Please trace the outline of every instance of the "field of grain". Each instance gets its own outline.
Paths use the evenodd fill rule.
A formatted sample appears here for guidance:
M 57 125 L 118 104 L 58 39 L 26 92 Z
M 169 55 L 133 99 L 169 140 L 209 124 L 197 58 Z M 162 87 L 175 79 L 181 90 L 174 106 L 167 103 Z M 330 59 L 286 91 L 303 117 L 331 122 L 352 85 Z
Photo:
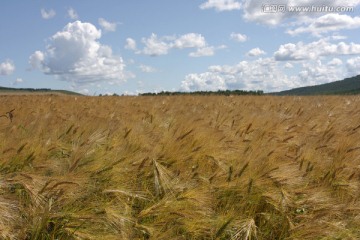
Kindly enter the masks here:
M 14 109 L 12 122 L 4 116 L 0 119 L 0 239 L 212 239 L 360 239 L 360 96 L 332 97 L 212 96 L 134 97 L 111 97 L 33 96 L 0 96 L 0 115 Z

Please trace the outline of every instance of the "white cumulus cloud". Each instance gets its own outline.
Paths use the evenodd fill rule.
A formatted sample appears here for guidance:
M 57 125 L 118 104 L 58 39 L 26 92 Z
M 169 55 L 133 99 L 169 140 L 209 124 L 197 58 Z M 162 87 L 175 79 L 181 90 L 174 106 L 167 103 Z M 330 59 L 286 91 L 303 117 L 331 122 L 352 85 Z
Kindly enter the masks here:
M 344 55 L 351 55 L 360 54 L 360 44 L 352 43 L 338 42 L 340 43 L 331 43 L 325 39 L 322 39 L 306 44 L 302 42 L 295 43 L 288 43 L 280 46 L 278 50 L 274 54 L 275 59 L 279 61 L 291 61 L 311 59 L 316 59 L 322 56 L 328 56 L 335 55 L 333 56 Z
M 22 83 L 23 81 L 23 79 L 19 78 L 18 78 L 14 81 L 17 83 Z
M 242 61 L 234 65 L 216 65 L 210 66 L 206 72 L 202 73 L 192 73 L 187 75 L 181 84 L 181 89 L 185 91 L 209 90 L 213 91 L 227 89 L 260 90 L 264 90 L 268 91 L 280 89 L 285 89 L 296 86 L 291 78 L 290 78 L 280 70 L 277 62 L 272 58 L 261 58 L 254 61 Z
M 308 61 L 302 64 L 302 69 L 298 74 L 298 79 L 299 83 L 303 86 L 308 86 L 321 84 L 330 82 L 343 79 L 345 77 L 346 73 L 342 66 L 329 63 L 325 64 L 320 60 L 317 60 L 313 61 Z
M 29 63 L 32 67 L 34 69 L 41 68 L 42 65 L 45 57 L 43 52 L 39 51 L 37 51 L 33 53 L 29 58 Z
M 15 71 L 15 67 L 14 63 L 10 60 L 9 59 L 7 60 L 3 61 L 5 62 L 0 63 L 0 75 L 10 75 Z
M 158 70 L 153 67 L 147 65 L 143 65 L 143 64 L 139 66 L 140 70 L 145 73 L 151 73 L 158 72 L 156 71 Z
M 239 42 L 244 42 L 248 40 L 248 37 L 244 34 L 236 33 L 232 32 L 234 33 L 231 33 L 230 37 L 231 39 L 236 41 Z
M 22 78 L 18 78 L 14 80 L 12 84 L 12 85 L 16 85 L 15 86 L 24 82 Z
M 121 57 L 113 55 L 112 50 L 109 46 L 104 45 L 99 42 L 101 35 L 101 30 L 98 30 L 95 26 L 90 23 L 84 23 L 80 21 L 76 21 L 66 25 L 63 29 L 52 36 L 49 40 L 49 44 L 44 52 L 37 51 L 29 57 L 29 62 L 33 67 L 37 67 L 46 74 L 50 75 L 54 75 L 63 80 L 74 82 L 80 84 L 103 81 L 119 82 L 126 81 L 132 74 L 125 72 L 125 65 Z
M 68 14 L 69 18 L 73 20 L 77 20 L 79 17 L 77 13 L 73 8 L 69 8 L 68 10 Z
M 53 9 L 45 10 L 47 9 L 41 9 L 41 15 L 43 19 L 50 19 L 54 17 L 55 17 L 56 13 Z
M 347 36 L 345 36 L 341 35 L 335 34 L 331 36 L 331 39 L 336 40 L 343 40 L 347 39 Z
M 198 49 L 194 52 L 189 53 L 189 56 L 192 57 L 196 57 L 213 56 L 215 53 L 215 51 L 227 48 L 227 46 L 225 45 L 221 45 L 216 47 L 212 46 L 207 46 L 207 45 L 204 47 L 196 48 Z
M 354 58 L 348 59 L 346 63 L 347 69 L 349 73 L 349 76 L 357 75 L 360 74 L 360 57 L 356 57 Z
M 215 48 L 211 46 L 209 47 L 205 47 L 199 48 L 194 52 L 192 52 L 188 55 L 191 57 L 198 57 L 209 56 L 213 56 L 215 52 Z
M 333 58 L 332 60 L 328 62 L 328 65 L 331 66 L 340 66 L 344 63 L 343 62 L 341 59 L 337 58 Z
M 204 72 L 206 73 L 194 74 L 188 74 L 182 82 L 181 86 L 182 90 L 187 91 L 210 91 L 225 90 L 227 89 L 226 78 L 225 80 L 222 76 L 209 72 Z
M 89 95 L 90 94 L 90 90 L 86 88 L 82 88 L 84 89 L 80 89 L 79 92 L 80 93 L 84 95 Z
M 207 0 L 207 1 L 203 3 L 199 6 L 201 10 L 202 9 L 206 9 L 215 8 L 215 10 L 220 11 L 226 11 L 237 10 L 241 9 L 241 3 L 237 1 L 233 0 Z
M 163 38 L 157 38 L 159 37 L 155 34 L 153 32 L 149 38 L 143 38 L 142 41 L 145 46 L 142 52 L 143 53 L 147 55 L 154 56 L 164 55 L 168 54 L 169 49 L 173 46 L 164 40 L 167 40 Z
M 257 47 L 258 48 L 254 48 L 250 50 L 247 54 L 247 56 L 254 57 L 262 55 L 264 55 L 267 53 L 261 49 Z
M 164 55 L 168 54 L 171 49 L 197 49 L 188 54 L 190 57 L 194 57 L 211 56 L 215 54 L 215 50 L 227 48 L 225 45 L 218 46 L 216 47 L 208 45 L 205 39 L 201 34 L 195 33 L 189 33 L 179 36 L 167 36 L 159 37 L 155 34 L 153 32 L 149 38 L 143 38 L 142 43 L 144 44 L 144 48 L 141 50 L 136 50 L 135 40 L 131 39 L 127 39 L 127 43 L 125 48 L 134 50 L 137 53 L 141 53 L 146 55 L 155 56 Z
M 99 18 L 98 20 L 99 24 L 105 31 L 112 32 L 116 31 L 117 23 L 113 22 L 110 22 L 106 20 L 103 18 Z
M 222 90 L 226 89 L 233 90 L 237 89 L 248 90 L 263 90 L 266 92 L 271 92 L 284 90 L 298 87 L 321 84 L 343 79 L 343 78 L 360 74 L 360 57 L 349 58 L 346 63 L 336 57 L 330 60 L 309 60 L 298 64 L 299 71 L 292 71 L 287 69 L 295 67 L 290 63 L 285 63 L 277 61 L 272 57 L 270 58 L 260 58 L 256 60 L 248 61 L 242 61 L 233 65 L 215 65 L 209 66 L 205 72 L 199 73 L 191 73 L 185 76 L 181 84 L 180 89 L 184 91 L 197 91 L 201 90 L 210 91 Z
M 189 33 L 181 36 L 175 40 L 173 46 L 180 49 L 187 48 L 201 48 L 206 46 L 206 42 L 204 37 L 200 34 L 194 33 Z
M 294 65 L 288 62 L 283 66 L 287 69 L 295 68 L 294 67 Z
M 126 41 L 125 49 L 134 50 L 132 51 L 137 51 L 137 45 L 135 40 L 131 38 L 127 38 Z
M 313 19 L 309 25 L 304 27 L 299 27 L 293 30 L 289 30 L 286 32 L 292 35 L 296 35 L 304 33 L 310 33 L 315 36 L 321 36 L 322 33 L 324 33 L 332 31 L 336 31 L 344 29 L 352 29 L 359 28 L 360 26 L 360 17 L 352 17 L 348 15 L 335 13 L 331 13 L 320 17 L 316 19 Z

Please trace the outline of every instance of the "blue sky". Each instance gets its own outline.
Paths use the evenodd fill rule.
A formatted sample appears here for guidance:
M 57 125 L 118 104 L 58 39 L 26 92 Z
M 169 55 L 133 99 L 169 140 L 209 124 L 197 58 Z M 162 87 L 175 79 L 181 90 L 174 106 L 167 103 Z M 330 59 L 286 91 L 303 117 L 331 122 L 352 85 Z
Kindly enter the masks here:
M 100 94 L 135 94 L 143 92 L 213 90 L 224 89 L 234 89 L 275 91 L 329 82 L 360 74 L 360 0 L 350 0 L 345 3 L 339 0 L 252 0 L 171 0 L 137 0 L 127 1 L 109 0 L 103 1 L 93 0 L 85 1 L 53 0 L 49 1 L 5 0 L 0 3 L 0 86 L 63 89 L 75 91 L 89 95 Z M 298 7 L 295 12 L 291 7 Z

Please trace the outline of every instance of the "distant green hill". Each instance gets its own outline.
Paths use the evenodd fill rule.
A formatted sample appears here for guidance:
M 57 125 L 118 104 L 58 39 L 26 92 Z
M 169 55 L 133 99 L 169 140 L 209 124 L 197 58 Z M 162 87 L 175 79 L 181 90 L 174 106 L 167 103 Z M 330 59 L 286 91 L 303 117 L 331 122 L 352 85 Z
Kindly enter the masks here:
M 64 90 L 54 90 L 46 88 L 41 88 L 37 89 L 33 88 L 16 88 L 0 87 L 0 94 L 3 93 L 47 93 L 51 94 L 51 93 L 73 95 L 82 95 L 80 94 L 75 92 Z
M 259 90 L 254 91 L 236 90 L 220 90 L 216 91 L 203 91 L 183 92 L 178 92 L 180 91 L 174 92 L 164 91 L 157 93 L 150 92 L 148 93 L 142 93 L 138 95 L 142 96 L 165 96 L 184 95 L 223 95 L 227 96 L 232 95 L 262 95 L 264 94 L 263 91 Z
M 333 95 L 355 94 L 360 94 L 360 75 L 353 77 L 342 80 L 324 84 L 304 87 L 273 93 L 270 94 L 277 95 L 328 95 L 335 94 Z

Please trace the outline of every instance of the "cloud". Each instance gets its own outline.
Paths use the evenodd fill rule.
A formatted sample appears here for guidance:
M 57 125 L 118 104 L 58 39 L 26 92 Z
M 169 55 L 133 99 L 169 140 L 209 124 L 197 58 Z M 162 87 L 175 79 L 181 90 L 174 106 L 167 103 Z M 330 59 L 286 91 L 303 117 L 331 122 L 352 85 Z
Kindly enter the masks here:
M 330 82 L 342 79 L 346 76 L 346 72 L 345 71 L 342 67 L 341 65 L 335 65 L 330 62 L 328 64 L 324 64 L 321 60 L 314 60 L 316 61 L 305 62 L 302 66 L 302 70 L 299 72 L 298 77 L 298 82 L 303 86 L 316 85 Z
M 331 66 L 341 66 L 343 63 L 341 59 L 337 58 L 333 58 L 332 60 L 328 62 L 328 65 Z
M 346 63 L 346 66 L 349 73 L 349 76 L 359 75 L 360 73 L 360 57 L 356 57 L 354 58 L 348 59 Z
M 18 78 L 15 80 L 14 81 L 12 84 L 12 85 L 16 85 L 20 84 L 24 82 L 23 79 L 19 78 Z
M 7 59 L 9 60 L 5 60 L 5 62 L 0 63 L 0 75 L 7 76 L 5 75 L 10 75 L 15 71 L 15 67 L 14 63 L 11 60 Z
M 43 19 L 50 19 L 54 17 L 55 17 L 56 13 L 53 9 L 45 10 L 47 9 L 41 9 L 41 15 Z
M 336 35 L 331 36 L 331 39 L 336 40 L 343 40 L 347 39 L 347 36 L 345 36 L 334 34 Z
M 17 83 L 22 83 L 23 81 L 23 79 L 19 78 L 18 78 L 14 81 Z
M 272 58 L 261 58 L 253 61 L 242 61 L 234 65 L 216 65 L 210 66 L 206 72 L 202 73 L 193 73 L 186 75 L 181 84 L 181 90 L 186 91 L 195 91 L 199 90 L 212 91 L 228 89 L 258 90 L 260 89 L 269 91 L 277 89 L 285 89 L 296 86 L 291 78 L 290 78 L 280 70 L 278 63 Z
M 283 66 L 287 69 L 289 69 L 294 68 L 293 64 L 292 64 L 288 62 Z
M 213 56 L 216 50 L 225 48 L 227 47 L 223 45 L 217 47 L 209 46 L 205 39 L 201 34 L 195 33 L 189 33 L 179 36 L 167 36 L 159 37 L 155 34 L 153 32 L 149 38 L 143 38 L 142 42 L 144 46 L 143 50 L 136 50 L 135 40 L 131 39 L 127 39 L 127 43 L 125 47 L 128 49 L 131 49 L 139 53 L 152 56 L 167 55 L 171 49 L 190 49 L 194 48 L 197 50 L 189 53 L 190 58 L 191 57 Z
M 276 25 L 280 23 L 285 16 L 285 14 L 283 13 L 268 13 L 263 11 L 263 7 L 265 3 L 270 5 L 273 4 L 281 4 L 284 2 L 274 1 L 266 1 L 264 4 L 264 1 L 243 0 L 243 17 L 247 20 L 269 25 Z
M 216 47 L 212 46 L 207 46 L 200 48 L 199 48 L 194 52 L 189 53 L 189 56 L 192 57 L 200 57 L 211 56 L 215 55 L 215 51 L 227 48 L 227 46 L 225 45 L 221 45 Z
M 226 79 L 219 75 L 211 73 L 212 72 L 204 72 L 206 73 L 194 74 L 188 74 L 182 82 L 181 86 L 182 90 L 187 91 L 212 91 L 223 90 L 227 89 Z
M 127 38 L 126 41 L 125 49 L 134 50 L 132 51 L 137 51 L 137 45 L 135 40 L 131 38 Z
M 69 18 L 73 20 L 77 20 L 79 17 L 77 13 L 73 8 L 69 8 L 67 13 L 68 13 Z
M 150 66 L 144 65 L 140 65 L 139 67 L 142 72 L 147 73 L 152 73 L 157 72 L 157 69 L 154 68 Z
M 245 90 L 263 90 L 266 92 L 271 92 L 284 90 L 298 87 L 321 84 L 343 79 L 343 78 L 360 74 L 360 57 L 350 58 L 345 63 L 338 58 L 334 58 L 330 60 L 309 60 L 298 65 L 300 71 L 290 71 L 286 69 L 295 67 L 290 63 L 284 63 L 277 61 L 273 58 L 262 58 L 250 61 L 242 61 L 233 65 L 215 65 L 209 66 L 205 72 L 199 73 L 191 73 L 185 76 L 180 88 L 183 91 L 212 91 L 229 89 L 230 90 L 240 89 Z
M 226 11 L 237 10 L 241 9 L 241 3 L 237 1 L 233 0 L 206 0 L 208 1 L 203 3 L 199 6 L 201 10 L 202 9 L 207 9 L 214 8 L 218 11 Z
M 232 32 L 234 33 L 231 33 L 230 37 L 231 39 L 236 41 L 239 42 L 244 42 L 248 40 L 248 37 L 244 34 L 236 33 Z
M 353 17 L 346 15 L 341 15 L 337 13 L 331 13 L 320 17 L 316 19 L 313 19 L 309 25 L 305 27 L 301 27 L 297 28 L 294 30 L 288 30 L 287 33 L 293 36 L 298 35 L 304 33 L 310 33 L 315 36 L 321 36 L 322 33 L 324 33 L 332 31 L 336 31 L 346 29 L 352 29 L 359 28 L 360 26 L 360 17 Z
M 201 34 L 193 33 L 187 33 L 189 34 L 185 34 L 176 39 L 172 45 L 173 47 L 181 49 L 186 48 L 202 48 L 206 46 L 207 45 L 205 39 Z
M 143 53 L 146 55 L 155 56 L 164 55 L 168 54 L 169 49 L 172 47 L 171 44 L 170 44 L 163 40 L 163 38 L 158 38 L 156 34 L 152 33 L 150 37 L 148 38 L 143 38 L 142 41 L 143 42 L 145 46 L 142 52 Z
M 33 53 L 29 58 L 29 63 L 32 67 L 32 69 L 36 69 L 41 68 L 42 64 L 43 64 L 44 60 L 45 57 L 43 52 L 39 51 L 37 51 Z
M 299 42 L 295 44 L 293 43 L 288 43 L 280 46 L 278 50 L 274 54 L 275 59 L 278 61 L 292 61 L 312 59 L 316 59 L 322 56 L 328 56 L 335 55 L 333 56 L 346 55 L 351 55 L 360 54 L 360 44 L 340 42 L 338 43 L 331 43 L 325 39 L 320 39 L 320 40 L 305 44 L 303 42 Z
M 195 52 L 192 52 L 188 55 L 191 57 L 198 57 L 209 56 L 213 56 L 215 52 L 215 48 L 211 46 L 209 47 L 198 48 Z
M 303 19 L 310 18 L 318 17 L 325 14 L 327 11 L 321 11 L 311 10 L 311 6 L 326 7 L 330 8 L 333 7 L 335 12 L 337 7 L 342 6 L 356 7 L 360 4 L 360 0 L 350 0 L 345 3 L 341 0 L 333 0 L 329 1 L 325 0 L 267 0 L 266 2 L 262 1 L 244 0 L 242 2 L 243 16 L 246 20 L 274 26 L 287 21 L 302 21 Z M 265 6 L 274 6 L 276 7 L 280 5 L 286 6 L 284 11 L 271 11 Z M 291 7 L 310 8 L 295 11 L 290 9 Z
M 112 23 L 107 21 L 103 18 L 99 18 L 98 21 L 100 26 L 106 31 L 110 32 L 114 32 L 116 31 L 117 23 Z
M 80 94 L 86 95 L 89 95 L 90 94 L 90 90 L 86 88 L 84 88 L 78 91 Z
M 266 53 L 266 52 L 259 48 L 254 48 L 250 50 L 247 54 L 247 56 L 254 57 L 262 55 L 265 55 Z
M 133 76 L 125 71 L 125 65 L 122 58 L 114 55 L 110 47 L 102 44 L 98 41 L 101 37 L 101 30 L 98 30 L 95 26 L 90 23 L 84 23 L 80 21 L 76 21 L 66 25 L 62 30 L 53 35 L 49 40 L 49 44 L 44 52 L 37 51 L 29 57 L 29 62 L 33 67 L 37 67 L 46 74 L 55 76 L 62 80 L 73 82 L 77 84 L 84 84 L 92 82 L 99 82 L 103 81 L 116 82 L 122 82 Z

